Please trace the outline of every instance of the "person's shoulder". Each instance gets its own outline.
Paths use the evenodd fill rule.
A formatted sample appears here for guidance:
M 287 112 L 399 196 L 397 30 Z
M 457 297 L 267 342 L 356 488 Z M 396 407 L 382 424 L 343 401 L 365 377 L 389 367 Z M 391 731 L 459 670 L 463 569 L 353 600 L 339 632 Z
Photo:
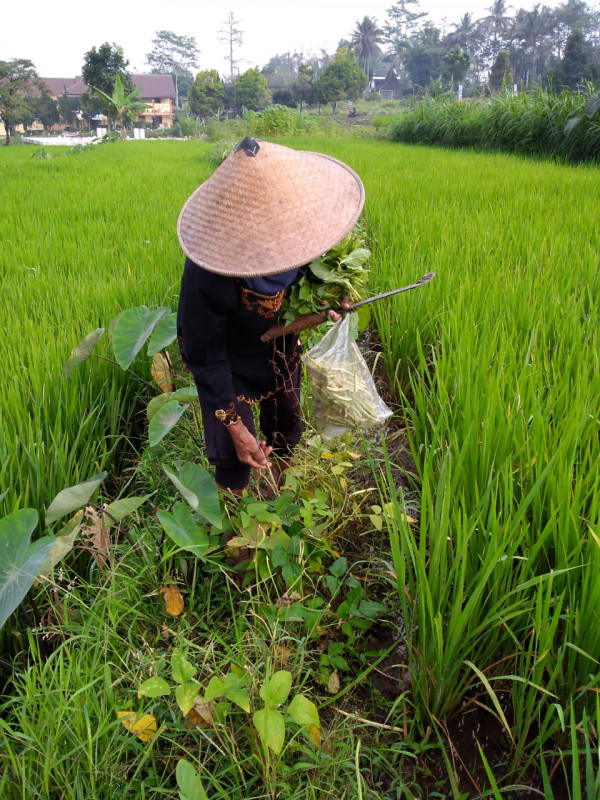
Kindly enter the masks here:
M 184 267 L 184 274 L 196 284 L 201 286 L 225 289 L 230 286 L 234 286 L 236 282 L 234 278 L 218 274 L 205 269 L 194 262 L 187 256 Z

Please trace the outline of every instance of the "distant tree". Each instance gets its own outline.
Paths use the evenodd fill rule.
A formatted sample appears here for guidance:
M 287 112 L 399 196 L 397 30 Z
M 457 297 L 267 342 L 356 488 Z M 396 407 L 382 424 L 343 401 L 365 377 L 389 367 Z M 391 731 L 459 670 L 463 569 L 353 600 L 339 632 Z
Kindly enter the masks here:
M 431 23 L 427 22 L 419 33 L 412 40 L 405 58 L 405 64 L 408 75 L 413 84 L 422 87 L 426 87 L 446 73 L 446 64 L 444 60 L 446 49 L 441 40 L 441 31 Z
M 491 90 L 496 91 L 500 90 L 503 86 L 507 85 L 510 79 L 510 71 L 509 50 L 500 50 L 497 55 L 490 71 L 488 84 Z
M 273 56 L 266 65 L 262 68 L 261 72 L 266 77 L 269 88 L 274 89 L 289 87 L 295 82 L 298 72 L 299 67 L 303 60 L 303 53 L 289 52 Z
M 219 108 L 223 106 L 225 98 L 225 87 L 216 70 L 199 71 L 191 88 L 188 93 L 187 97 L 190 110 L 199 117 L 204 119 L 208 116 L 217 112 Z
M 296 108 L 297 104 L 294 98 L 294 94 L 290 88 L 284 87 L 273 91 L 272 96 L 272 100 L 274 104 L 286 106 L 292 108 Z
M 140 89 L 136 89 L 130 93 L 126 93 L 120 75 L 117 74 L 115 80 L 115 88 L 110 96 L 100 90 L 96 87 L 91 87 L 101 98 L 108 106 L 112 108 L 120 120 L 120 138 L 125 140 L 127 128 L 136 117 L 142 111 L 147 107 L 147 103 L 141 100 Z
M 568 1 L 557 6 L 554 10 L 553 38 L 555 53 L 559 60 L 563 58 L 567 40 L 571 34 L 576 29 L 580 29 L 585 38 L 586 33 L 591 33 L 594 26 L 594 13 L 583 0 L 566 0 Z
M 230 11 L 224 24 L 224 28 L 219 31 L 220 37 L 220 41 L 228 45 L 229 54 L 225 59 L 229 62 L 230 82 L 233 83 L 234 77 L 239 59 L 234 59 L 234 49 L 242 44 L 243 40 L 243 31 L 238 28 L 240 21 L 234 19 L 233 11 Z
M 419 10 L 419 0 L 398 0 L 387 12 L 388 18 L 384 25 L 384 40 L 388 46 L 388 55 L 391 60 L 391 64 L 396 67 L 401 77 L 405 77 L 405 59 L 409 49 L 411 40 L 422 26 L 427 14 Z
M 49 129 L 55 124 L 59 122 L 60 118 L 57 103 L 51 96 L 49 91 L 42 89 L 39 97 L 35 99 L 33 106 L 33 110 L 35 117 L 43 125 L 45 129 Z
M 508 13 L 511 7 L 507 5 L 506 0 L 494 0 L 491 6 L 486 9 L 488 12 L 487 16 L 479 19 L 478 24 L 481 30 L 487 35 L 492 35 L 492 44 L 491 48 L 492 56 L 495 57 L 506 35 L 509 31 L 513 23 L 513 17 Z
M 259 110 L 267 106 L 271 101 L 271 94 L 264 75 L 263 76 L 257 67 L 248 70 L 241 75 L 235 85 L 234 90 L 234 101 L 235 105 L 238 110 L 245 108 L 252 110 Z
M 365 16 L 362 21 L 357 21 L 355 28 L 351 35 L 349 48 L 355 52 L 357 59 L 361 64 L 366 75 L 369 77 L 369 69 L 375 59 L 381 55 L 382 51 L 380 45 L 383 41 L 383 30 L 379 28 L 375 19 Z
M 452 47 L 449 51 L 444 54 L 443 59 L 446 66 L 444 73 L 444 77 L 452 83 L 462 83 L 470 65 L 470 54 L 464 50 L 457 44 Z
M 577 85 L 594 79 L 594 69 L 591 60 L 591 54 L 590 49 L 585 40 L 582 31 L 576 28 L 571 34 L 568 39 L 565 47 L 564 56 L 561 62 L 560 75 L 563 84 L 571 89 L 575 89 Z
M 82 77 L 88 87 L 92 86 L 101 91 L 104 96 L 111 97 L 115 86 L 116 76 L 120 77 L 125 94 L 130 94 L 135 88 L 131 77 L 127 71 L 130 62 L 125 57 L 122 47 L 106 42 L 98 48 L 94 47 L 84 55 L 84 63 L 82 69 Z M 107 102 L 99 95 L 92 90 L 88 88 L 82 98 L 82 104 L 88 112 L 100 111 L 110 118 L 114 117 L 114 106 Z
M 78 99 L 70 96 L 65 88 L 58 101 L 58 110 L 60 117 L 67 126 L 72 126 L 74 118 L 79 110 L 79 103 Z
M 551 9 L 538 3 L 529 11 L 520 8 L 515 18 L 513 27 L 510 35 L 512 40 L 519 42 L 522 52 L 528 57 L 526 62 L 530 73 L 530 82 L 535 82 L 539 77 L 542 71 L 543 61 L 541 57 L 543 46 L 553 30 L 553 19 Z
M 368 78 L 357 63 L 355 54 L 346 47 L 342 47 L 336 53 L 334 58 L 323 71 L 318 80 L 319 89 L 321 102 L 332 104 L 332 113 L 334 113 L 339 100 L 357 98 L 368 82 Z
M 153 73 L 173 75 L 176 95 L 176 106 L 180 108 L 180 97 L 186 96 L 194 80 L 191 70 L 197 68 L 199 52 L 195 38 L 190 36 L 178 35 L 171 31 L 165 30 L 159 30 L 152 41 L 153 48 L 151 52 L 146 55 L 146 60 Z
M 5 146 L 10 145 L 10 130 L 12 125 L 16 124 L 16 119 L 30 108 L 36 87 L 41 89 L 45 86 L 37 74 L 34 64 L 28 59 L 12 59 L 8 61 L 0 61 L 0 117 L 5 127 Z
M 305 63 L 299 64 L 297 81 L 293 88 L 294 96 L 296 100 L 300 102 L 300 113 L 304 103 L 311 103 L 314 98 L 314 94 L 315 68 Z

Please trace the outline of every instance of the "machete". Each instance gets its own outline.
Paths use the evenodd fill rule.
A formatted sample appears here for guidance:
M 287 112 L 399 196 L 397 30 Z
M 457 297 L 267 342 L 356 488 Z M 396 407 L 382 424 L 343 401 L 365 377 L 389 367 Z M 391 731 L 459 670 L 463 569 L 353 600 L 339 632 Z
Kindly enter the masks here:
M 261 336 L 261 341 L 266 342 L 270 341 L 275 338 L 291 333 L 296 333 L 321 323 L 327 319 L 329 311 L 334 310 L 341 314 L 347 311 L 352 311 L 358 308 L 376 301 L 404 292 L 417 288 L 429 282 L 435 277 L 435 273 L 427 273 L 416 282 L 407 286 L 376 295 L 352 304 L 349 309 L 334 309 L 328 308 L 320 312 L 304 315 L 286 325 L 274 325 L 267 332 Z

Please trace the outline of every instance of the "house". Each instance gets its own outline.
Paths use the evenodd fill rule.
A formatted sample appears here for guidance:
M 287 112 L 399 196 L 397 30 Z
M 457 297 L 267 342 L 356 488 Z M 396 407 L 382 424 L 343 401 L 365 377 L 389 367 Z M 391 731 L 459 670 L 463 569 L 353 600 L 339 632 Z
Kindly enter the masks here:
M 386 70 L 374 70 L 369 85 L 369 90 L 378 92 L 383 99 L 401 99 L 404 94 L 404 88 L 398 78 L 394 68 Z
M 135 88 L 140 90 L 141 98 L 147 105 L 147 109 L 137 117 L 138 121 L 142 122 L 155 128 L 164 128 L 171 127 L 174 123 L 174 115 L 176 95 L 172 76 L 167 74 L 132 74 L 131 77 Z M 81 76 L 73 78 L 42 78 L 54 99 L 58 100 L 65 90 L 69 97 L 80 99 L 88 88 Z

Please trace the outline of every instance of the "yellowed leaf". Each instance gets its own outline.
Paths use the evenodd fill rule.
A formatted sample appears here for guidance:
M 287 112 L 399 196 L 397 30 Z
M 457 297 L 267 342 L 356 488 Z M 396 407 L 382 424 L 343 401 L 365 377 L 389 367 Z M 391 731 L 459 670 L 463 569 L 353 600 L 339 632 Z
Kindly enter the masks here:
M 320 745 L 321 741 L 321 737 L 319 728 L 314 724 L 310 726 L 310 738 L 315 745 Z
M 141 716 L 131 711 L 119 711 L 118 716 L 125 728 L 129 731 L 137 736 L 141 741 L 146 742 L 151 740 L 156 732 L 157 728 L 156 718 L 149 714 L 145 714 Z
M 194 704 L 186 716 L 187 723 L 189 723 L 188 727 L 201 727 L 205 729 L 213 726 L 212 704 L 204 701 L 202 697 L 198 696 L 194 699 Z
M 279 664 L 283 665 L 289 661 L 292 655 L 291 650 L 285 646 L 275 645 L 274 648 L 275 657 Z
M 321 458 L 328 460 L 334 458 L 334 454 L 331 453 L 326 451 L 322 451 L 324 452 L 321 452 Z
M 167 360 L 163 354 L 159 352 L 153 356 L 151 367 L 151 376 L 162 392 L 172 392 L 174 389 L 169 362 Z
M 182 612 L 184 608 L 184 601 L 178 589 L 173 585 L 161 588 L 160 592 L 163 596 L 167 613 L 177 618 Z
M 339 677 L 337 669 L 330 674 L 327 687 L 329 692 L 332 694 L 336 694 L 340 688 L 340 682 Z

